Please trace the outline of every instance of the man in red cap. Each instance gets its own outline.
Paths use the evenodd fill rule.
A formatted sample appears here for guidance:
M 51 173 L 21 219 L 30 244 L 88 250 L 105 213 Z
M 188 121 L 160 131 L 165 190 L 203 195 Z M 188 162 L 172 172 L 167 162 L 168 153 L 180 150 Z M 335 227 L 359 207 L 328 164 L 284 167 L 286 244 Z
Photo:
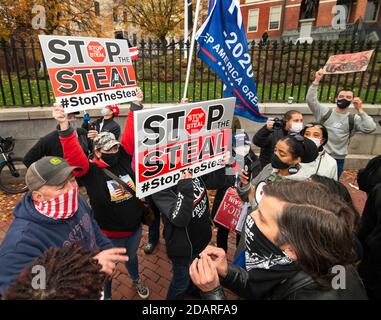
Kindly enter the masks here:
M 88 130 L 88 137 L 92 140 L 101 132 L 109 132 L 113 133 L 116 139 L 118 140 L 120 136 L 121 131 L 120 126 L 113 118 L 118 116 L 120 111 L 118 105 L 109 105 L 101 109 L 101 113 L 102 117 L 91 123 L 89 123 L 90 119 L 88 115 L 84 117 L 84 121 L 81 128 Z

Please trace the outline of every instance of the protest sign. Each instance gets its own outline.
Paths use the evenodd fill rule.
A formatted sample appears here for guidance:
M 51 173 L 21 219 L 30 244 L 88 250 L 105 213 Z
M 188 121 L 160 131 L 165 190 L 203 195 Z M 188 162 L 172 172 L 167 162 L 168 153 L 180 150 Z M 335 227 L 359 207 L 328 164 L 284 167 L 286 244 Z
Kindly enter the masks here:
M 229 188 L 226 192 L 224 197 L 217 211 L 215 216 L 214 221 L 230 230 L 235 231 L 243 208 L 244 202 L 240 198 L 235 188 Z
M 348 73 L 361 72 L 366 71 L 368 65 L 374 50 L 360 52 L 354 53 L 334 55 L 329 58 L 326 64 L 323 69 L 325 74 L 343 74 Z
M 104 39 L 98 38 L 39 35 L 39 39 L 53 89 L 57 102 L 61 103 L 66 113 L 101 107 L 107 105 L 127 102 L 135 100 L 136 94 L 136 80 L 127 41 L 123 39 Z
M 220 162 L 231 146 L 231 129 L 235 98 L 216 100 L 143 110 L 135 112 L 135 160 L 137 196 L 141 198 L 176 185 L 184 171 L 188 169 L 192 171 L 193 177 L 198 177 L 224 167 Z

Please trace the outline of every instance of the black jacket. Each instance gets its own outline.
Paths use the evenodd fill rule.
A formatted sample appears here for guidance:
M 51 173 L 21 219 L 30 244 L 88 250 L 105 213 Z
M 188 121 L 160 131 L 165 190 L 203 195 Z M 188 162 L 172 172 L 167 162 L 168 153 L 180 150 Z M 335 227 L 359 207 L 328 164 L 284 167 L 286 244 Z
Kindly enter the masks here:
M 33 163 L 45 156 L 52 156 L 63 157 L 63 150 L 59 138 L 58 131 L 56 130 L 51 132 L 45 136 L 40 138 L 38 142 L 28 151 L 24 157 L 23 161 L 26 167 L 28 167 Z M 89 147 L 87 135 L 87 131 L 82 128 L 77 128 L 78 139 L 82 148 L 87 156 L 89 152 Z
M 209 204 L 207 193 L 207 189 L 217 189 L 223 187 L 227 182 L 225 180 L 235 178 L 232 176 L 225 176 L 225 170 L 221 169 L 198 178 L 182 180 L 179 181 L 177 185 L 152 195 L 152 198 L 162 214 L 164 225 L 163 233 L 165 238 L 168 257 L 173 261 L 179 263 L 186 263 L 192 260 L 193 257 L 198 254 L 209 244 L 212 234 L 211 226 L 212 222 L 210 215 Z
M 102 117 L 91 123 L 95 125 L 95 128 L 98 133 L 103 132 L 109 132 L 113 133 L 116 139 L 119 140 L 120 134 L 121 134 L 121 130 L 120 126 L 113 118 L 105 120 L 103 125 L 102 130 L 100 130 L 100 126 L 103 120 L 103 117 Z M 90 127 L 90 126 L 88 122 L 83 122 L 82 127 L 83 128 L 89 131 Z
M 274 148 L 277 141 L 287 135 L 288 133 L 287 131 L 282 129 L 278 130 L 269 130 L 265 124 L 253 137 L 253 143 L 257 146 L 261 148 L 260 152 L 260 156 L 259 158 L 263 169 L 270 162 L 274 152 Z
M 370 299 L 374 299 L 381 300 L 381 183 L 374 187 L 367 200 L 361 220 L 361 222 L 358 237 L 363 247 L 363 259 L 359 266 L 359 273 L 363 280 Z
M 86 188 L 94 214 L 95 219 L 102 230 L 110 232 L 134 232 L 140 226 L 143 212 L 137 198 L 129 192 L 124 193 L 120 186 L 101 169 L 106 167 L 115 175 L 121 178 L 134 189 L 135 177 L 135 173 L 131 166 L 132 157 L 128 155 L 123 146 L 123 141 L 118 154 L 118 163 L 114 166 L 110 167 L 95 159 L 90 164 L 87 158 L 80 154 L 80 148 L 71 128 L 64 131 L 59 131 L 60 139 L 62 145 L 65 152 L 65 158 L 70 165 L 77 166 L 84 168 L 82 171 L 73 173 Z
M 296 273 L 290 278 L 282 282 L 269 293 L 265 300 L 367 300 L 365 289 L 359 277 L 357 272 L 351 265 L 346 268 L 346 289 L 327 289 L 320 286 L 307 274 L 301 270 Z M 227 276 L 221 280 L 221 284 L 237 294 L 242 298 L 251 299 L 251 290 L 255 290 L 255 284 L 250 282 L 249 273 L 240 267 L 230 264 Z M 225 298 L 221 286 L 212 291 L 202 294 L 204 299 L 213 300 L 221 300 Z

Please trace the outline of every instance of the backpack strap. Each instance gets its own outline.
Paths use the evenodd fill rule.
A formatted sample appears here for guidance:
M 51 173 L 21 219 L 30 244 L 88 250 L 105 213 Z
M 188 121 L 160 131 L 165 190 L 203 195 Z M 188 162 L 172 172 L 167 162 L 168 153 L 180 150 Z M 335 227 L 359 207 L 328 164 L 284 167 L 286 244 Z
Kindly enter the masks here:
M 333 111 L 332 109 L 329 109 L 327 113 L 322 117 L 320 123 L 323 124 L 328 120 L 331 115 Z
M 354 128 L 355 122 L 355 115 L 353 114 L 349 114 L 348 119 L 349 128 L 349 132 L 350 136 L 352 136 Z M 329 109 L 329 110 L 321 119 L 320 123 L 323 124 L 328 120 L 331 115 L 333 111 L 333 109 Z

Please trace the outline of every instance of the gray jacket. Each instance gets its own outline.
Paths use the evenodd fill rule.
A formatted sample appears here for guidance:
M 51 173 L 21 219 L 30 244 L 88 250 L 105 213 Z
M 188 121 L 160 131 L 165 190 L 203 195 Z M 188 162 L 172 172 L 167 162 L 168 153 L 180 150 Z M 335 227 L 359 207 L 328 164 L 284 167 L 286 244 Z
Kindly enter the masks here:
M 349 112 L 345 113 L 340 113 L 335 110 L 334 109 L 329 118 L 324 123 L 328 131 L 329 138 L 325 148 L 332 157 L 336 159 L 344 159 L 348 153 L 348 145 L 351 134 L 350 133 L 349 122 L 348 118 L 350 114 Z M 307 103 L 317 122 L 321 122 L 321 119 L 326 115 L 330 108 L 320 104 L 317 97 L 317 93 L 318 85 L 312 84 L 309 89 L 306 98 Z M 376 130 L 376 124 L 372 117 L 364 112 L 354 116 L 354 124 L 353 133 L 359 132 L 364 133 L 370 133 Z

